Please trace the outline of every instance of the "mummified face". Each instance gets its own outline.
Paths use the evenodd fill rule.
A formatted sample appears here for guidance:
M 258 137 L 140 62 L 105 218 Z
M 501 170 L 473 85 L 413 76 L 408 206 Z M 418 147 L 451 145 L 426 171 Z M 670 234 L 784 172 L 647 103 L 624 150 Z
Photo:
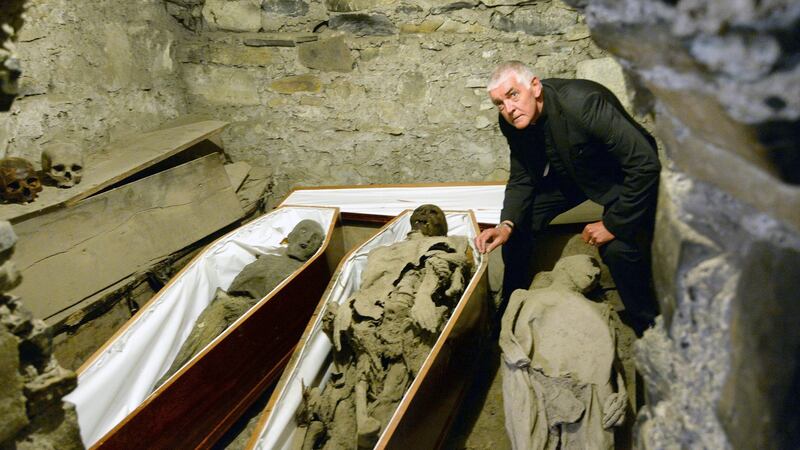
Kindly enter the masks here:
M 307 219 L 298 223 L 288 236 L 288 248 L 287 252 L 288 256 L 301 261 L 305 261 L 315 254 L 320 247 L 324 239 L 325 234 L 321 226 L 317 222 Z
M 555 272 L 561 272 L 566 275 L 564 279 L 571 281 L 577 291 L 584 293 L 588 292 L 594 288 L 599 281 L 601 272 L 599 263 L 593 258 L 587 255 L 574 255 L 560 259 L 556 264 L 553 270 Z
M 2 189 L 2 198 L 10 202 L 21 203 L 25 203 L 33 201 L 42 189 L 42 184 L 38 175 L 30 162 L 21 158 L 11 157 L 0 160 L 0 186 Z
M 427 236 L 446 236 L 448 229 L 447 222 L 444 214 L 440 208 L 431 204 L 425 204 L 415 209 L 410 218 L 412 230 L 418 231 Z

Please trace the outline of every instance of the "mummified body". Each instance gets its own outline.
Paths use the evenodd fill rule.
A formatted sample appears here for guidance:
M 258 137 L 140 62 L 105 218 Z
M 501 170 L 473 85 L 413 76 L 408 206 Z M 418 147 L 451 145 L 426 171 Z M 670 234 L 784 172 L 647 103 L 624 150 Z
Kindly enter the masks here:
M 288 234 L 288 246 L 284 255 L 261 255 L 253 262 L 244 267 L 233 281 L 227 292 L 221 289 L 217 290 L 214 298 L 198 317 L 192 330 L 169 369 L 156 384 L 156 388 L 182 367 L 206 346 L 253 306 L 302 265 L 320 248 L 325 236 L 321 226 L 313 220 L 303 220 Z
M 612 427 L 624 422 L 627 398 L 621 367 L 615 353 L 615 336 L 610 324 L 608 305 L 592 302 L 582 295 L 594 286 L 600 273 L 598 263 L 584 254 L 560 259 L 552 272 L 553 284 L 544 288 L 514 291 L 503 318 L 499 343 L 503 353 L 503 391 L 506 426 L 514 450 L 577 449 L 614 449 Z
M 423 205 L 411 215 L 412 229 L 406 241 L 374 249 L 369 254 L 360 289 L 342 304 L 328 303 L 323 328 L 334 344 L 334 359 L 331 379 L 323 389 L 313 388 L 304 393 L 304 401 L 297 416 L 300 426 L 306 427 L 303 439 L 297 446 L 304 449 L 341 449 L 372 448 L 430 351 L 471 276 L 472 254 L 466 236 L 446 237 L 447 227 L 444 215 L 439 208 L 432 205 Z

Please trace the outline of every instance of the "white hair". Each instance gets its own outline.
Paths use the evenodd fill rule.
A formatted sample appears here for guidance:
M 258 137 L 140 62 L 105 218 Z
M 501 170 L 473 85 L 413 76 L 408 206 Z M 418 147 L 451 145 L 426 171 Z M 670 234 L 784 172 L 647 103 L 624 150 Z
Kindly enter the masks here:
M 502 83 L 507 77 L 512 75 L 516 76 L 516 81 L 526 86 L 527 86 L 535 76 L 534 72 L 522 62 L 515 60 L 504 62 L 497 66 L 491 75 L 486 90 L 490 91 L 494 89 Z

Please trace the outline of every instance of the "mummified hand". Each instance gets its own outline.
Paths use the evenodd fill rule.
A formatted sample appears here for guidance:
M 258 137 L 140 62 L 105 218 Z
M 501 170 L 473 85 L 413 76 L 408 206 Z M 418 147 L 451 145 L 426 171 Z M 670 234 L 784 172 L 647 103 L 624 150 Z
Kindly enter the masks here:
M 624 422 L 627 396 L 623 393 L 615 393 L 608 396 L 603 407 L 603 426 L 606 430 L 611 427 L 620 425 Z

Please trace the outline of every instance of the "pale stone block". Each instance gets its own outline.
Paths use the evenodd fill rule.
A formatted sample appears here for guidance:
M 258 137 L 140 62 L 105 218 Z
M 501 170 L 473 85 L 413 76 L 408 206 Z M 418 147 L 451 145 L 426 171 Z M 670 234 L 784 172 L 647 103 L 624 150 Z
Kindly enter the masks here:
M 250 47 L 237 45 L 219 45 L 213 46 L 209 49 L 208 58 L 210 62 L 224 65 L 237 66 L 265 66 L 271 64 L 275 56 L 274 50 L 266 47 Z
M 258 0 L 207 0 L 202 11 L 203 17 L 210 29 L 219 29 L 244 32 L 256 32 L 260 30 L 261 26 L 261 2 Z
M 317 41 L 303 44 L 299 46 L 298 55 L 301 64 L 310 68 L 326 71 L 349 72 L 353 70 L 353 65 L 354 61 L 346 44 L 341 36 L 338 36 L 330 39 Z
M 184 78 L 189 93 L 202 97 L 209 103 L 227 105 L 257 105 L 261 104 L 258 92 L 259 81 L 248 72 L 227 67 L 188 65 L 184 68 Z
M 624 74 L 621 66 L 611 57 L 587 60 L 579 62 L 576 66 L 576 78 L 588 79 L 599 83 L 603 85 L 613 92 L 621 102 L 628 112 L 632 112 L 632 106 L 630 98 L 627 91 Z

